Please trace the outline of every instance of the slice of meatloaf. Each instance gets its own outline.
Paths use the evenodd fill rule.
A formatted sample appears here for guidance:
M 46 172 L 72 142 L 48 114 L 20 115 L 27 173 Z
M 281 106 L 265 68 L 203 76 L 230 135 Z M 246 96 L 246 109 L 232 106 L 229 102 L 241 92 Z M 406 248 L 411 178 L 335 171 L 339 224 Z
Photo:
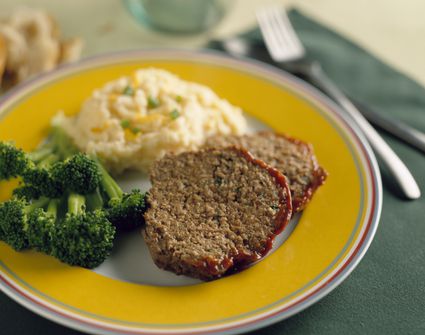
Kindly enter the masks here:
M 222 147 L 230 145 L 241 146 L 250 152 L 254 157 L 264 161 L 281 172 L 288 178 L 289 184 L 291 190 L 293 211 L 298 212 L 304 209 L 312 197 L 317 188 L 323 184 L 327 176 L 326 171 L 319 166 L 311 145 L 302 141 L 283 135 L 265 131 L 241 136 L 217 136 L 209 138 L 204 146 L 209 147 Z
M 150 207 L 145 214 L 146 227 L 144 233 L 144 237 L 154 261 L 158 267 L 181 274 L 205 280 L 211 280 L 240 269 L 264 256 L 270 249 L 275 236 L 281 232 L 287 224 L 292 214 L 290 191 L 285 177 L 278 171 L 255 159 L 245 150 L 229 147 L 220 149 L 208 149 L 195 152 L 187 152 L 177 155 L 168 155 L 155 163 L 151 171 L 152 188 L 149 192 L 148 199 Z

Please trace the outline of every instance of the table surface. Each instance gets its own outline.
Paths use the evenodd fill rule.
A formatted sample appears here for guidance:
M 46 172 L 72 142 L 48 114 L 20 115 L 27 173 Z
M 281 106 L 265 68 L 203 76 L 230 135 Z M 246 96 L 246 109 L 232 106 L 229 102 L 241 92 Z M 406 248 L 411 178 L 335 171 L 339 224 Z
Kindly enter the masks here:
M 151 31 L 135 22 L 124 9 L 121 1 L 107 0 L 70 0 L 66 1 L 48 0 L 0 0 L 0 16 L 4 15 L 20 4 L 47 9 L 56 16 L 61 25 L 64 36 L 82 36 L 86 43 L 83 56 L 87 56 L 120 50 L 159 46 L 196 48 L 202 46 L 211 38 L 225 37 L 247 30 L 255 25 L 255 9 L 264 4 L 282 3 L 288 6 L 295 5 L 309 15 L 331 27 L 350 38 L 388 63 L 425 85 L 425 21 L 423 17 L 425 6 L 425 0 L 358 0 L 354 1 L 342 0 L 279 0 L 242 0 L 236 1 L 231 11 L 223 21 L 211 31 L 198 35 L 186 36 L 166 35 Z M 360 275 L 367 269 L 360 264 L 352 276 L 345 281 L 343 285 L 317 304 L 299 315 L 288 320 L 278 328 L 269 327 L 259 333 L 264 334 L 277 334 L 275 330 L 298 334 L 327 333 L 337 329 L 351 335 L 361 330 L 363 334 L 377 334 L 380 328 L 368 314 L 374 312 L 379 320 L 389 319 L 383 316 L 373 306 L 375 298 L 361 297 L 366 302 L 364 315 L 353 316 L 350 310 L 350 304 L 355 298 L 354 291 L 361 295 L 361 287 L 369 283 L 359 281 Z M 33 314 L 0 293 L 0 334 L 51 334 L 74 335 L 79 333 L 64 328 Z M 413 334 L 425 334 L 425 322 L 420 320 L 418 326 L 413 330 Z M 385 296 L 385 291 L 394 289 L 377 285 L 377 289 L 382 291 L 381 296 Z M 395 309 L 391 319 L 397 320 L 397 314 Z M 314 324 L 308 320 L 319 320 Z M 367 274 L 363 273 L 362 278 L 367 278 Z M 401 321 L 399 328 L 405 327 Z M 18 315 L 20 319 L 12 319 Z
M 58 18 L 65 36 L 83 36 L 86 41 L 84 56 L 125 49 L 143 47 L 168 46 L 198 47 L 204 45 L 209 38 L 226 36 L 243 31 L 255 25 L 255 9 L 262 5 L 281 3 L 287 6 L 296 5 L 307 14 L 340 32 L 366 48 L 384 60 L 425 85 L 425 21 L 422 16 L 425 11 L 425 0 L 417 0 L 314 0 L 236 0 L 232 9 L 227 16 L 214 30 L 195 36 L 171 36 L 153 32 L 141 26 L 130 17 L 119 0 L 70 0 L 66 1 L 46 0 L 0 0 L 0 16 L 4 15 L 12 9 L 20 5 L 25 5 L 48 9 Z

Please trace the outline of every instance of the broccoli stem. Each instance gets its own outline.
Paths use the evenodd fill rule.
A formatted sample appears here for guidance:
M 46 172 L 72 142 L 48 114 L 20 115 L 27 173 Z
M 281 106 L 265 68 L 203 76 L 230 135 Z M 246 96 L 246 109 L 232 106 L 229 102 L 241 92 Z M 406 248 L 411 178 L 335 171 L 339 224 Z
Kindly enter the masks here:
M 56 152 L 61 155 L 61 159 L 63 160 L 79 152 L 79 151 L 72 142 L 68 135 L 65 132 L 61 127 L 57 126 L 51 128 L 51 137 L 50 141 L 54 147 Z
M 60 160 L 61 157 L 55 152 L 56 142 L 56 138 L 52 138 L 46 142 L 41 145 L 35 150 L 27 154 L 27 157 L 38 166 L 42 168 L 47 168 L 56 162 Z
M 100 171 L 102 176 L 101 180 L 101 184 L 104 190 L 110 199 L 121 199 L 123 195 L 123 192 L 119 185 L 116 182 L 97 159 L 95 159 L 98 165 L 99 171 Z
M 49 198 L 45 197 L 41 197 L 40 199 L 35 200 L 30 204 L 25 207 L 25 213 L 28 214 L 35 210 L 35 209 L 44 207 L 45 206 L 49 203 Z
M 76 215 L 81 214 L 84 212 L 85 202 L 85 197 L 79 194 L 73 193 L 71 193 L 68 198 L 68 213 Z
M 139 190 L 134 190 L 130 193 L 124 193 L 123 191 L 117 183 L 105 169 L 97 157 L 92 157 L 97 164 L 98 169 L 101 175 L 100 185 L 107 197 L 107 211 L 108 219 L 118 230 L 130 230 L 141 226 L 144 222 L 143 215 L 147 208 L 144 194 Z
M 59 161 L 59 156 L 53 153 L 46 156 L 42 159 L 39 161 L 37 165 L 42 168 L 47 168 Z
M 58 208 L 60 201 L 60 199 L 51 199 L 48 205 L 46 213 L 50 215 L 54 218 L 58 217 L 57 216 Z
M 32 160 L 35 164 L 40 164 L 49 160 L 58 150 L 61 155 L 65 152 L 65 148 L 70 145 L 69 140 L 66 140 L 65 135 L 63 130 L 58 128 L 59 127 L 55 127 L 51 129 L 48 140 L 43 143 L 36 149 L 28 154 L 28 158 Z M 58 160 L 62 157 L 58 157 L 57 160 Z
M 95 192 L 91 194 L 86 195 L 86 200 L 88 208 L 93 211 L 93 210 L 102 209 L 104 204 L 104 202 L 101 194 L 99 188 L 97 188 Z
M 28 192 L 33 190 L 27 188 L 17 193 L 22 194 L 26 197 L 32 193 L 35 194 L 45 195 L 54 198 L 62 196 L 66 190 L 85 195 L 94 191 L 99 185 L 101 177 L 96 164 L 84 154 L 79 153 L 64 130 L 58 127 L 53 127 L 49 137 L 36 151 L 32 157 L 35 161 L 31 161 L 23 176 L 23 180 L 27 186 L 33 186 L 36 192 Z
M 54 236 L 52 240 L 52 250 L 51 254 L 63 262 L 72 265 L 76 265 L 88 268 L 93 268 L 101 264 L 111 252 L 115 232 L 114 228 L 103 210 L 85 211 L 85 197 L 76 193 L 70 193 L 68 200 L 68 212 L 63 222 L 55 227 Z
M 27 154 L 29 159 L 33 161 L 33 162 L 37 164 L 48 156 L 53 153 L 52 149 L 51 147 L 43 146 Z
M 59 155 L 58 160 L 64 160 L 69 157 L 79 152 L 79 151 L 72 142 L 69 137 L 61 127 L 52 127 L 48 141 L 43 144 L 37 151 L 40 151 L 40 155 L 44 154 L 45 156 L 41 158 L 46 158 L 46 156 L 49 156 L 49 151 L 54 154 Z
M 79 152 L 63 129 L 59 127 L 52 127 L 48 140 L 42 144 L 35 150 L 29 153 L 28 154 L 29 159 L 35 163 L 40 166 L 46 167 L 60 160 L 63 160 Z

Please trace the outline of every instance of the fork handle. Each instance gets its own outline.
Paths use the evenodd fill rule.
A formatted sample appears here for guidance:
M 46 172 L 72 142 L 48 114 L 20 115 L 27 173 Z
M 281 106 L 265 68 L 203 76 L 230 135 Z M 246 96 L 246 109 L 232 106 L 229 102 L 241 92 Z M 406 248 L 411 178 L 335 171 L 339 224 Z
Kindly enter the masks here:
M 382 115 L 376 112 L 368 106 L 361 102 L 354 99 L 350 97 L 350 99 L 372 125 L 374 125 L 384 130 L 408 144 L 409 144 L 416 149 L 420 150 L 425 154 L 425 133 L 414 128 L 401 121 Z
M 310 80 L 338 103 L 351 117 L 361 129 L 380 160 L 381 164 L 383 164 L 388 172 L 394 179 L 405 197 L 409 199 L 416 199 L 420 197 L 421 193 L 419 187 L 414 178 L 406 166 L 396 154 L 389 146 L 349 99 L 345 95 L 332 81 L 326 74 L 318 63 L 314 63 L 311 67 L 309 75 Z

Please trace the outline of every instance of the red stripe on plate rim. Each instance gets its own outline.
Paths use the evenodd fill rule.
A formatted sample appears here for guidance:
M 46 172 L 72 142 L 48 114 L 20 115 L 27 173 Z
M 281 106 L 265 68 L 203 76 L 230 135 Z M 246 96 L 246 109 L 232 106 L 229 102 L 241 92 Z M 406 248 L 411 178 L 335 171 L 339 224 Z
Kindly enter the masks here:
M 197 51 L 191 52 L 167 49 L 161 50 L 152 50 L 125 52 L 120 52 L 87 58 L 76 65 L 67 65 L 29 81 L 17 87 L 0 99 L 0 105 L 4 104 L 18 93 L 36 82 L 40 82 L 44 79 L 49 79 L 69 69 L 101 60 L 131 55 L 162 54 L 170 52 L 170 57 L 175 57 L 176 53 L 185 56 L 206 56 L 206 58 L 215 58 L 240 65 L 247 65 L 273 76 L 279 80 L 284 80 L 290 86 L 295 86 L 300 90 L 306 92 L 309 97 L 319 101 L 336 117 L 345 125 L 345 130 L 349 131 L 357 143 L 357 148 L 360 148 L 367 163 L 368 171 L 372 181 L 371 194 L 372 203 L 366 228 L 354 251 L 341 267 L 324 283 L 302 298 L 292 304 L 266 315 L 261 316 L 247 322 L 241 321 L 235 325 L 219 327 L 213 329 L 197 329 L 191 330 L 185 329 L 175 332 L 166 331 L 167 334 L 180 334 L 184 332 L 194 334 L 225 333 L 233 330 L 244 331 L 253 330 L 273 323 L 290 316 L 308 307 L 329 292 L 319 295 L 328 285 L 333 284 L 332 290 L 338 285 L 354 270 L 354 266 L 346 271 L 348 267 L 357 256 L 361 257 L 360 251 L 366 252 L 369 245 L 364 245 L 365 241 L 369 234 L 372 224 L 376 223 L 376 229 L 380 213 L 376 212 L 377 183 L 380 185 L 371 161 L 371 150 L 359 136 L 359 132 L 354 131 L 353 127 L 337 112 L 331 101 L 313 88 L 291 75 L 266 64 L 250 59 L 239 60 L 233 59 L 219 52 L 213 51 Z M 165 330 L 151 331 L 122 329 L 121 327 L 109 327 L 105 325 L 92 322 L 69 313 L 65 313 L 59 308 L 54 308 L 44 302 L 35 299 L 0 273 L 0 280 L 20 295 L 34 304 L 54 314 L 49 316 L 53 321 L 61 322 L 53 318 L 57 316 L 78 322 L 80 330 L 88 331 L 86 325 L 90 326 L 90 330 L 100 329 L 116 333 L 117 331 L 122 334 L 156 334 L 165 333 Z M 314 297 L 317 298 L 299 310 L 295 310 L 291 313 L 283 315 L 287 311 Z M 379 211 L 381 198 L 378 198 Z M 346 272 L 343 277 L 339 276 L 344 272 Z M 373 234 L 370 238 L 369 244 L 372 240 Z

